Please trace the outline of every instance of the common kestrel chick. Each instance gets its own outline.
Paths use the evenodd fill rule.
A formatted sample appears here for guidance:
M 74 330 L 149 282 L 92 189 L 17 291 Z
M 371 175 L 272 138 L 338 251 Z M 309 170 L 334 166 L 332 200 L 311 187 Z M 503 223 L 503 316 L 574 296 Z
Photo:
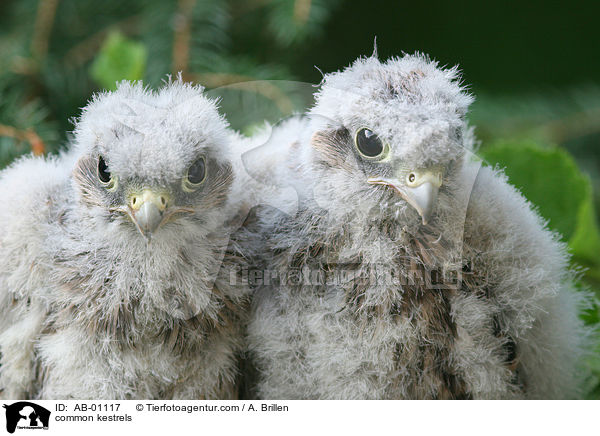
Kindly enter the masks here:
M 224 119 L 218 114 L 215 102 L 205 97 L 202 89 L 175 79 L 154 92 L 139 84 L 122 83 L 115 92 L 99 94 L 87 105 L 77 123 L 70 150 L 59 157 L 21 159 L 0 174 L 0 330 L 0 384 L 5 398 L 55 398 L 122 399 L 145 398 L 227 399 L 236 397 L 236 362 L 242 345 L 241 326 L 247 296 L 243 287 L 230 285 L 227 269 L 236 265 L 236 255 L 226 251 L 233 222 L 240 210 L 242 187 L 235 143 Z
M 258 231 L 267 241 L 263 266 L 269 270 L 254 299 L 249 332 L 250 346 L 259 376 L 256 391 L 261 398 L 372 399 L 563 398 L 577 395 L 576 368 L 584 332 L 576 312 L 581 296 L 573 291 L 566 248 L 500 170 L 484 167 L 472 158 L 474 137 L 464 118 L 472 99 L 460 84 L 457 69 L 442 69 L 422 55 L 409 55 L 381 62 L 375 57 L 360 59 L 342 72 L 326 75 L 308 116 L 283 123 L 277 136 L 289 138 L 279 146 L 287 164 L 271 171 L 278 184 L 295 187 L 301 208 L 292 216 L 267 207 L 257 214 Z

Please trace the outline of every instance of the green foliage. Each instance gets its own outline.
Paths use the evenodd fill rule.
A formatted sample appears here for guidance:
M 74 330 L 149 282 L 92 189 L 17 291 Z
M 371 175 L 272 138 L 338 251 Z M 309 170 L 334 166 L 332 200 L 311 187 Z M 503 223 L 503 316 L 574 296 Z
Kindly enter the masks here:
M 20 155 L 28 153 L 32 151 L 31 134 L 33 134 L 43 142 L 54 142 L 58 136 L 55 124 L 46 120 L 48 116 L 48 110 L 38 98 L 27 101 L 20 88 L 11 83 L 0 83 L 0 130 L 11 129 L 0 136 L 0 169 Z M 18 135 L 9 135 L 9 133 L 18 133 Z
M 115 31 L 110 33 L 100 50 L 91 67 L 91 75 L 96 82 L 105 89 L 112 90 L 116 89 L 116 84 L 123 80 L 128 80 L 137 81 L 143 78 L 147 56 L 147 51 L 144 45 L 126 38 L 119 32 Z
M 268 0 L 264 1 L 224 0 L 107 0 L 101 3 L 76 0 L 6 0 L 0 8 L 0 124 L 17 129 L 19 138 L 11 137 L 0 131 L 0 169 L 20 154 L 30 152 L 31 146 L 22 136 L 30 130 L 38 134 L 47 152 L 56 152 L 66 141 L 74 119 L 93 93 L 101 89 L 114 89 L 117 81 L 142 79 L 150 86 L 158 86 L 168 75 L 182 72 L 185 79 L 200 82 L 208 88 L 222 88 L 213 95 L 229 94 L 227 102 L 242 98 L 254 111 L 254 116 L 248 118 L 236 113 L 231 120 L 233 126 L 242 130 L 249 123 L 255 123 L 261 114 L 270 119 L 301 109 L 304 103 L 290 95 L 288 82 L 296 79 L 290 69 L 280 63 L 260 59 L 263 46 L 273 50 L 285 50 L 291 44 L 298 48 L 311 37 L 316 37 L 339 0 Z M 254 80 L 279 80 L 265 87 L 232 87 L 236 83 Z M 252 43 L 241 51 L 240 46 L 255 39 L 256 34 L 264 41 L 259 45 Z
M 587 83 L 575 87 L 558 90 L 547 90 L 543 93 L 533 93 L 505 94 L 493 96 L 480 91 L 469 115 L 470 121 L 476 128 L 478 139 L 482 141 L 484 148 L 500 141 L 519 142 L 532 142 L 547 147 L 559 147 L 569 152 L 576 160 L 579 167 L 591 177 L 595 198 L 596 211 L 600 209 L 600 84 Z
M 547 145 L 558 144 L 562 145 L 575 139 L 598 133 L 600 106 L 600 86 L 596 84 L 587 84 L 572 88 L 559 90 L 548 90 L 542 94 L 538 93 L 491 95 L 479 92 L 470 114 L 471 122 L 477 126 L 478 137 L 486 143 L 500 139 L 504 140 L 533 141 L 539 144 Z

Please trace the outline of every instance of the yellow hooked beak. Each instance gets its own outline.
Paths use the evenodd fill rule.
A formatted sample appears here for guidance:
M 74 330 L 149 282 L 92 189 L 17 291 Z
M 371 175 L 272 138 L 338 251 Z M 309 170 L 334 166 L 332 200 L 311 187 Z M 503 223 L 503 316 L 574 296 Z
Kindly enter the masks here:
M 382 178 L 370 178 L 366 181 L 371 184 L 384 185 L 392 188 L 419 213 L 425 226 L 429 223 L 437 201 L 438 192 L 443 180 L 443 172 L 440 168 L 432 169 L 416 170 L 409 173 L 404 180 L 397 178 L 384 179 Z
M 128 201 L 131 212 L 131 216 L 134 223 L 143 236 L 149 238 L 160 226 L 164 220 L 165 211 L 169 203 L 169 199 L 167 195 L 163 193 L 157 193 L 149 189 L 145 189 L 140 193 L 135 193 L 130 195 Z

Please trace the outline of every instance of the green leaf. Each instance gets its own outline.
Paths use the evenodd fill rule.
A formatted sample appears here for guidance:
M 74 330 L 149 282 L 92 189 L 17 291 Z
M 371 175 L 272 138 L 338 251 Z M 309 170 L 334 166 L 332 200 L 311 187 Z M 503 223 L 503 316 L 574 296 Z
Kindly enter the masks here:
M 577 227 L 569 243 L 574 254 L 579 260 L 587 264 L 595 265 L 599 269 L 592 272 L 600 283 L 600 232 L 598 228 L 591 187 L 591 184 L 588 183 L 589 192 L 587 193 L 586 197 L 580 206 L 577 218 Z
M 118 32 L 113 32 L 108 35 L 105 41 L 93 63 L 90 71 L 92 78 L 101 86 L 106 89 L 112 90 L 116 89 L 117 82 L 124 80 L 138 80 L 142 79 L 146 65 L 147 55 L 147 51 L 144 45 L 138 42 L 128 39 Z

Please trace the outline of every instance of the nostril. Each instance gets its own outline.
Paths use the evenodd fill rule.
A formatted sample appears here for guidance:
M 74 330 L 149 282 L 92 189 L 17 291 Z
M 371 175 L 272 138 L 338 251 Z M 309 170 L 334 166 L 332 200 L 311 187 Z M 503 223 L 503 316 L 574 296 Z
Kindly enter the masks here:
M 161 196 L 160 199 L 161 203 L 163 207 L 166 206 L 167 202 L 165 197 L 163 196 Z
M 137 203 L 137 197 L 133 197 L 131 201 L 132 206 L 135 206 Z

